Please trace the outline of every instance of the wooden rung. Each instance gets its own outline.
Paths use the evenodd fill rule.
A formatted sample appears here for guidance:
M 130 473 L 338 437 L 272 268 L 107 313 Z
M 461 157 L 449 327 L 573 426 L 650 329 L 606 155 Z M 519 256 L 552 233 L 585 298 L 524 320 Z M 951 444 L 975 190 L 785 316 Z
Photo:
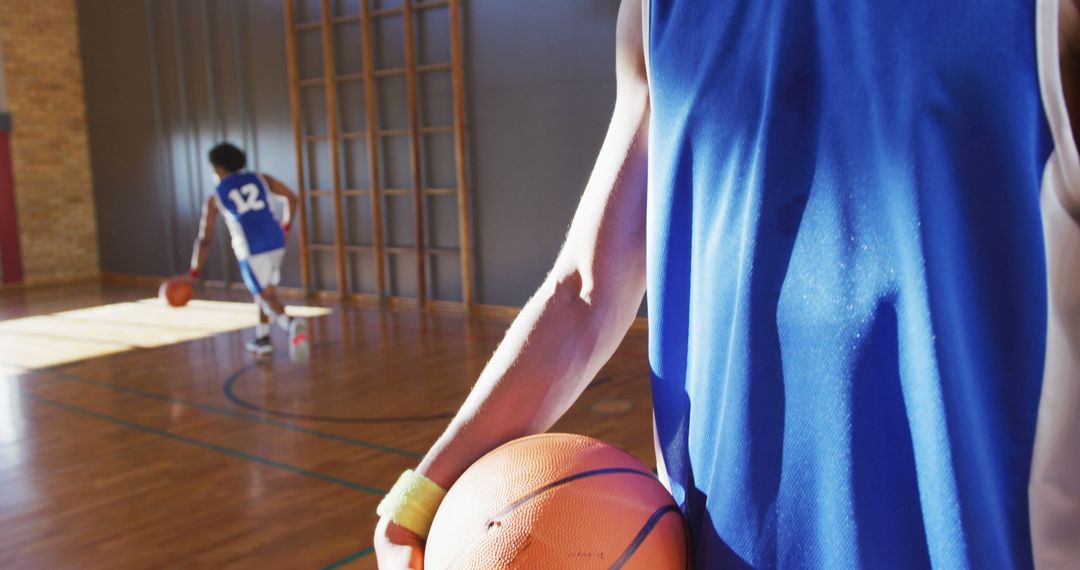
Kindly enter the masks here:
M 457 247 L 423 247 L 423 253 L 432 256 L 452 256 L 461 255 Z M 382 248 L 383 251 L 391 255 L 403 255 L 416 254 L 418 248 L 411 246 L 392 246 Z
M 347 300 L 364 304 L 374 304 L 383 305 L 383 299 L 380 295 L 364 293 L 350 293 Z
M 341 138 L 346 140 L 358 138 L 363 138 L 367 136 L 367 131 L 348 131 L 340 134 Z
M 387 189 L 383 189 L 382 194 L 390 196 L 411 196 L 415 194 L 415 190 L 408 188 L 391 188 Z M 422 191 L 426 195 L 432 196 L 447 195 L 452 195 L 456 194 L 457 190 L 456 188 L 426 188 Z
M 379 135 L 384 137 L 407 136 L 410 134 L 409 129 L 385 129 L 377 131 Z
M 347 252 L 356 253 L 366 253 L 370 252 L 374 249 L 373 246 L 365 245 L 345 245 L 344 248 Z
M 391 15 L 402 14 L 402 7 L 388 7 L 390 8 L 385 8 L 373 10 L 370 13 L 372 17 L 382 17 Z
M 434 1 L 422 2 L 418 2 L 413 5 L 413 10 L 422 10 L 438 8 L 445 7 L 449 5 L 448 1 L 444 0 L 432 0 Z
M 308 195 L 312 197 L 319 197 L 332 196 L 333 192 L 332 190 L 309 190 Z
M 435 256 L 455 256 L 459 254 L 458 248 L 428 248 L 423 249 L 426 255 Z M 384 247 L 384 251 L 389 254 L 398 255 L 416 254 L 418 249 L 411 246 L 393 246 L 389 247 Z
M 303 22 L 295 24 L 294 28 L 297 32 L 304 31 L 319 29 L 321 22 L 317 20 L 313 21 Z
M 404 75 L 406 71 L 405 68 L 386 68 L 382 69 L 378 69 L 374 71 L 374 77 L 386 77 L 391 76 Z
M 335 76 L 335 81 L 340 82 L 359 81 L 364 79 L 364 75 L 361 71 L 357 73 L 343 74 Z
M 361 23 L 361 16 L 357 15 L 350 15 L 348 16 L 339 16 L 332 18 L 331 22 L 335 25 L 339 25 L 353 23 Z
M 324 82 L 324 78 L 314 78 L 300 79 L 298 82 L 299 85 L 304 87 L 311 86 L 322 85 Z
M 418 72 L 426 72 L 447 71 L 451 70 L 451 65 L 448 63 L 436 63 L 432 64 L 424 64 L 415 66 Z
M 309 249 L 317 251 L 335 251 L 335 246 L 331 244 L 309 244 Z
M 386 298 L 385 303 L 389 306 L 394 308 L 409 309 L 417 309 L 421 307 L 421 305 L 418 299 L 414 298 L 398 296 L 391 296 Z
M 344 196 L 364 196 L 368 195 L 370 191 L 367 189 L 347 189 L 342 192 Z
M 429 127 L 423 127 L 418 130 L 423 134 L 444 134 L 453 133 L 454 131 L 452 126 L 433 126 Z

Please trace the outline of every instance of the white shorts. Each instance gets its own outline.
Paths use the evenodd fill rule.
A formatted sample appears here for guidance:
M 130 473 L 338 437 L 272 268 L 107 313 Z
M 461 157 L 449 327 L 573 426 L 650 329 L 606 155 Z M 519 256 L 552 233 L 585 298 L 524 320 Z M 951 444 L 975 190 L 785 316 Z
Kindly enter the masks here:
M 278 249 L 249 256 L 247 259 L 239 261 L 240 272 L 244 282 L 253 295 L 260 295 L 264 289 L 278 285 L 280 281 L 280 267 L 285 253 L 285 249 Z

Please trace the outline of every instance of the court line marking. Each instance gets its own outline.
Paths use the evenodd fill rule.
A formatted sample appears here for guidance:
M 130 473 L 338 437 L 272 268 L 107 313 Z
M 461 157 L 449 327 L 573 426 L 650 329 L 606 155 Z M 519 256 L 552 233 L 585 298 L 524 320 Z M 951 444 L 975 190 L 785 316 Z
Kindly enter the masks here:
M 222 386 L 222 392 L 227 399 L 237 406 L 257 412 L 277 417 L 289 419 L 331 423 L 372 424 L 399 423 L 407 424 L 431 421 L 450 420 L 455 416 L 453 412 L 428 415 L 412 416 L 368 417 L 354 417 L 326 416 L 290 413 L 256 405 L 235 395 L 234 385 L 245 374 L 258 368 L 258 362 L 253 362 L 235 371 L 227 377 Z
M 40 371 L 36 376 L 51 375 L 54 379 L 100 387 L 116 392 L 182 405 L 206 412 L 264 424 L 350 445 L 391 453 L 415 459 L 423 458 L 423 454 L 394 447 L 305 427 L 254 414 L 230 410 L 212 405 L 185 400 L 159 393 L 87 378 L 62 371 Z
M 331 563 L 329 565 L 322 567 L 322 570 L 335 570 L 344 566 L 347 564 L 365 556 L 372 554 L 375 548 L 371 546 L 358 551 Z
M 31 394 L 23 394 L 22 397 L 55 408 L 76 414 L 116 424 L 127 428 L 217 452 L 236 458 L 243 459 L 288 472 L 331 483 L 354 490 L 382 497 L 386 494 L 385 490 L 349 481 L 319 472 L 310 470 L 197 439 L 108 415 Z

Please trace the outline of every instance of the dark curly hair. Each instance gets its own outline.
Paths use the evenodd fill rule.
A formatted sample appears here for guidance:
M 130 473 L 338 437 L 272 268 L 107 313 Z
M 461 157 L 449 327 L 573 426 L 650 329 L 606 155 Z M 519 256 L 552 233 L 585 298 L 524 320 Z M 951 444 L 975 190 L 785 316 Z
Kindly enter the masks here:
M 246 165 L 246 155 L 241 149 L 227 142 L 223 142 L 215 146 L 209 151 L 208 156 L 210 162 L 213 166 L 221 168 L 230 173 L 243 170 Z

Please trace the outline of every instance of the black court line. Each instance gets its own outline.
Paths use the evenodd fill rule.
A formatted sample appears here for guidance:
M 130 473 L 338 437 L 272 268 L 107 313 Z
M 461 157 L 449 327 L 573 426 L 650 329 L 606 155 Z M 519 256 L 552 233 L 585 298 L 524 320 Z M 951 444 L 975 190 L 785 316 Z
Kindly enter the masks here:
M 235 405 L 272 416 L 297 420 L 333 423 L 366 423 L 370 424 L 387 423 L 408 423 L 441 420 L 448 420 L 453 417 L 453 413 L 444 413 L 427 415 L 376 417 L 327 416 L 291 413 L 260 406 L 243 399 L 235 394 L 234 385 L 243 375 L 258 367 L 258 363 L 251 363 L 232 373 L 223 384 L 222 389 L 224 396 Z
M 453 419 L 454 413 L 445 413 L 425 415 L 375 417 L 353 416 L 333 416 L 302 414 L 278 410 L 258 405 L 244 399 L 235 393 L 235 383 L 245 374 L 258 367 L 259 363 L 255 362 L 247 365 L 230 374 L 223 384 L 222 391 L 225 397 L 235 405 L 254 411 L 272 416 L 296 420 L 330 423 L 364 423 L 369 424 L 392 423 L 409 423 Z M 590 390 L 611 382 L 614 378 L 608 377 L 602 377 L 594 380 L 585 390 Z
M 70 373 L 66 370 L 84 364 L 83 360 L 53 366 L 27 372 L 24 377 L 34 378 L 46 374 L 52 374 L 54 381 L 58 375 L 64 380 L 102 387 L 115 391 L 187 406 L 208 412 L 261 423 L 326 439 L 396 454 L 411 458 L 418 459 L 423 457 L 422 453 L 380 444 L 365 440 L 348 437 L 278 421 L 259 415 L 244 413 L 181 399 L 158 393 L 86 378 Z M 229 399 L 234 403 L 242 407 L 288 419 L 302 420 L 309 419 L 304 417 L 297 417 L 281 412 L 275 414 L 243 401 Z M 141 351 L 149 351 L 167 348 L 174 345 L 143 348 L 137 347 L 131 350 L 109 355 L 114 356 Z M 241 369 L 242 373 L 257 367 L 265 362 L 254 361 Z M 343 342 L 339 340 L 332 340 L 312 347 L 318 349 Z M 282 358 L 283 354 L 276 357 Z
M 182 399 L 151 391 L 86 378 L 59 370 L 44 371 L 42 380 L 64 381 L 100 387 L 116 392 L 186 406 L 206 412 L 272 426 L 346 444 L 395 454 L 415 459 L 423 458 L 423 454 L 361 439 L 353 438 L 279 421 L 259 415 L 245 413 Z
M 323 567 L 321 570 L 335 570 L 344 566 L 347 564 L 365 556 L 372 554 L 375 548 L 371 546 L 353 553 Z
M 306 469 L 197 439 L 170 432 L 135 422 L 96 412 L 77 406 L 55 401 L 30 394 L 24 394 L 23 397 L 41 404 L 76 414 L 116 424 L 127 428 L 176 441 L 278 469 L 381 497 L 386 494 L 385 490 L 342 479 L 319 472 Z

